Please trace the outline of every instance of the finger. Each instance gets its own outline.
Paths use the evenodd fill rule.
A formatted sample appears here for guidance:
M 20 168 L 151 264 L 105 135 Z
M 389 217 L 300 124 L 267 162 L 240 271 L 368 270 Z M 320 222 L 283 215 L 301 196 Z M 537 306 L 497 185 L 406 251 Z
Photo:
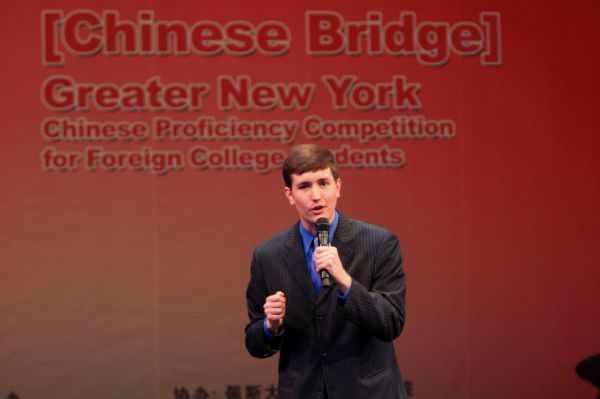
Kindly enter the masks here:
M 276 293 L 267 297 L 267 300 L 285 300 L 285 295 L 283 292 L 279 291 L 276 292 Z
M 331 252 L 324 252 L 322 253 L 315 253 L 315 257 L 316 259 L 331 258 L 335 258 L 338 256 L 337 253 Z
M 285 300 L 285 296 L 281 292 L 277 292 L 276 294 L 271 295 L 266 298 L 269 300 L 274 301 L 278 301 Z
M 328 253 L 337 254 L 337 248 L 333 247 L 317 247 L 315 251 L 315 254 L 319 254 Z
M 329 270 L 329 264 L 325 263 L 326 264 L 321 264 L 316 266 L 316 271 L 319 272 L 322 270 L 330 271 Z
M 267 299 L 267 302 L 265 302 L 265 305 L 274 306 L 285 306 L 285 299 L 281 300 L 282 299 Z
M 320 268 L 327 267 L 332 264 L 333 264 L 333 261 L 331 259 L 327 258 L 325 259 L 321 259 L 315 262 L 315 265 Z
M 272 313 L 270 312 L 266 314 L 266 317 L 271 320 L 273 320 L 282 319 L 284 315 L 283 313 Z
M 286 309 L 282 307 L 267 307 L 266 309 L 265 307 L 265 312 L 279 312 L 279 313 L 284 311 Z
M 285 313 L 282 311 L 280 312 L 266 312 L 265 315 L 267 318 L 273 320 L 273 319 L 277 320 L 278 319 L 283 319 Z
M 334 261 L 334 258 L 330 256 L 323 256 L 315 259 L 315 264 L 319 266 L 320 265 L 331 263 Z
M 285 304 L 279 303 L 267 303 L 263 305 L 264 310 L 277 309 L 285 309 Z

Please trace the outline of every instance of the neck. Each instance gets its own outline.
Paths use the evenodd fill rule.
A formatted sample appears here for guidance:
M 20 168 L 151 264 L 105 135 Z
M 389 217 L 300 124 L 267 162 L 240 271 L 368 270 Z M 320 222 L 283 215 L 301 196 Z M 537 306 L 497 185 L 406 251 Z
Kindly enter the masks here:
M 311 223 L 301 219 L 300 221 L 303 227 L 314 236 L 316 236 L 317 232 L 316 223 Z M 334 211 L 334 212 L 328 220 L 330 225 L 333 225 L 337 212 L 338 211 Z
M 316 236 L 317 233 L 316 224 L 305 222 L 303 219 L 301 222 L 303 227 L 308 231 L 314 236 Z

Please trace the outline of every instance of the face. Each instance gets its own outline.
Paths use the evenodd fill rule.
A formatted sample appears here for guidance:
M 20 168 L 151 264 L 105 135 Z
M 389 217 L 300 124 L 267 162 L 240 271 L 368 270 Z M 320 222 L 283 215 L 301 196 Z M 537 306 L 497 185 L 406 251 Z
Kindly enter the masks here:
M 321 170 L 291 175 L 292 182 L 291 187 L 284 187 L 285 194 L 291 205 L 295 206 L 300 218 L 301 222 L 305 228 L 313 233 L 316 233 L 316 220 L 322 217 L 326 217 L 332 224 L 334 217 L 334 212 L 336 208 L 337 200 L 340 196 L 341 182 L 339 178 L 335 180 L 330 168 Z

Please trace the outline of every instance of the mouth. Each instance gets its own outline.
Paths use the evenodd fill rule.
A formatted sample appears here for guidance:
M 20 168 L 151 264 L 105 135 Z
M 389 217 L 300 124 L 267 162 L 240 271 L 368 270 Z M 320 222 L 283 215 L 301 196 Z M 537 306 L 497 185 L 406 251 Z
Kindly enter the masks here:
M 321 205 L 317 205 L 317 206 L 311 208 L 311 211 L 317 213 L 321 212 L 324 208 L 325 210 L 325 206 Z

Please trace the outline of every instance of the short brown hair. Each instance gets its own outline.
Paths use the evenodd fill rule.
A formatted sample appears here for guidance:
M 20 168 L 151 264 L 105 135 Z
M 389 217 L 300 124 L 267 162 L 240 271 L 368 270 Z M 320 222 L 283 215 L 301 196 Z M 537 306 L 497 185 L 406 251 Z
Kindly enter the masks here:
M 284 181 L 286 187 L 291 188 L 292 181 L 291 174 L 299 174 L 330 168 L 335 180 L 339 178 L 337 164 L 334 155 L 328 149 L 312 144 L 302 144 L 293 147 L 284 161 L 282 172 Z

